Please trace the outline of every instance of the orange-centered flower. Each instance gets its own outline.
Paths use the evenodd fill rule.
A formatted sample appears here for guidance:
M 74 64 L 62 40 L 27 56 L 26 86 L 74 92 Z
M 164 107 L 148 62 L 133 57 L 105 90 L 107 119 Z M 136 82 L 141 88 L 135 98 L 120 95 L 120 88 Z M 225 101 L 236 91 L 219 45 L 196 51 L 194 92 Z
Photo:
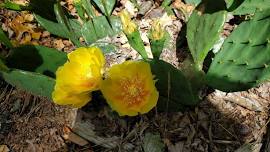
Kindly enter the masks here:
M 157 104 L 158 96 L 158 92 L 155 86 L 155 82 L 152 75 L 150 66 L 148 63 L 141 61 L 126 61 L 124 63 L 112 66 L 109 70 L 106 79 L 101 82 L 101 90 L 105 98 L 112 109 L 118 112 L 120 116 L 124 115 L 133 116 L 146 113 L 150 111 Z
M 54 102 L 61 105 L 70 105 L 79 108 L 83 106 L 88 103 L 91 99 L 91 92 L 99 89 L 102 78 L 103 69 L 105 61 L 102 51 L 98 48 L 94 47 L 88 48 L 79 48 L 69 54 L 68 55 L 68 60 L 63 66 L 59 67 L 56 73 L 56 83 L 52 97 Z

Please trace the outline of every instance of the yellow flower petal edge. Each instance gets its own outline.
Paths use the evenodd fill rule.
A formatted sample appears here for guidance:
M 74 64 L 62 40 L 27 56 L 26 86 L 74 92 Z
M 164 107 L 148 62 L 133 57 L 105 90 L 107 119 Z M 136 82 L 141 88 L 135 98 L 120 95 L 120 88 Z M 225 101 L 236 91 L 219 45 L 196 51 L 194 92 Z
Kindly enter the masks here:
M 120 116 L 126 115 L 130 116 L 134 116 L 139 114 L 143 114 L 149 112 L 152 108 L 156 106 L 158 99 L 159 94 L 155 86 L 155 82 L 153 79 L 153 77 L 149 63 L 142 61 L 125 61 L 124 63 L 112 66 L 109 70 L 106 79 L 102 80 L 101 85 L 101 91 L 103 95 L 112 109 L 119 113 Z
M 105 59 L 102 52 L 99 48 L 95 47 L 88 47 L 90 48 L 81 47 L 68 54 L 68 61 L 62 66 L 57 69 L 56 74 L 56 84 L 53 91 L 52 96 L 53 100 L 56 104 L 63 105 L 69 105 L 73 107 L 79 108 L 87 104 L 91 99 L 91 92 L 99 89 L 102 78 L 103 70 L 105 62 Z
M 126 34 L 130 34 L 134 32 L 137 28 L 136 24 L 132 21 L 129 13 L 125 10 L 124 10 L 120 12 L 120 18 L 122 22 L 123 28 L 124 33 Z
M 87 104 L 90 100 L 91 102 L 91 93 L 86 92 L 78 94 L 70 93 L 64 90 L 66 89 L 62 88 L 56 88 L 53 93 L 53 98 L 54 102 L 58 104 L 59 105 L 67 105 L 71 106 L 75 108 L 80 108 Z

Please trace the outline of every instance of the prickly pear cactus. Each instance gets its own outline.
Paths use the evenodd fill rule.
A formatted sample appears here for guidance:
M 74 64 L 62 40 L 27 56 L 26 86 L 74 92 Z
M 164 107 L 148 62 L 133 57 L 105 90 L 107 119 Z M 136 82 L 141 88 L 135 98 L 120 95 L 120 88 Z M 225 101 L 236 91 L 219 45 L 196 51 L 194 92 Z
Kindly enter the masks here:
M 269 9 L 270 7 L 270 0 L 244 0 L 239 7 L 236 8 L 233 12 L 233 14 L 238 15 L 242 15 L 255 13 L 256 10 L 263 11 L 261 10 Z M 229 0 L 232 1 L 236 1 L 236 2 L 240 0 Z
M 8 68 L 4 63 L 0 57 L 0 71 L 7 71 L 8 69 Z
M 54 78 L 55 77 L 55 73 L 59 66 L 63 65 L 67 60 L 67 54 L 63 52 L 61 52 L 55 49 L 49 48 L 42 46 L 36 46 L 27 45 L 19 47 L 18 47 L 11 50 L 9 55 L 6 59 L 6 65 L 10 68 L 19 69 L 27 71 L 35 72 L 49 76 Z
M 256 13 L 253 19 L 244 22 L 239 25 L 231 34 L 225 41 L 219 53 L 215 57 L 213 61 L 207 74 L 207 81 L 209 85 L 217 89 L 228 92 L 233 91 L 238 91 L 245 90 L 254 86 L 270 78 L 270 9 L 264 11 Z
M 160 60 L 150 60 L 149 62 L 151 66 L 152 73 L 155 75 L 155 79 L 157 79 L 156 86 L 159 91 L 159 101 L 157 106 L 158 110 L 163 111 L 164 111 L 168 110 L 172 112 L 175 111 L 181 111 L 185 109 L 185 108 L 189 106 L 193 106 L 199 103 L 199 99 L 197 90 L 194 90 L 193 86 L 191 83 L 180 70 L 177 69 L 170 64 L 164 61 Z
M 5 81 L 14 86 L 26 90 L 24 91 L 28 91 L 36 95 L 40 95 L 46 97 L 51 98 L 51 95 L 54 88 L 55 82 L 55 80 L 51 78 L 41 74 L 37 73 L 31 72 L 15 69 L 11 69 L 10 71 L 5 71 L 7 72 L 1 71 L 0 70 L 0 75 Z
M 189 48 L 196 66 L 201 70 L 203 65 L 203 62 L 208 53 L 218 39 L 224 23 L 226 18 L 226 11 L 221 11 L 210 14 L 202 14 L 198 11 L 194 11 L 191 16 L 187 24 L 187 39 Z

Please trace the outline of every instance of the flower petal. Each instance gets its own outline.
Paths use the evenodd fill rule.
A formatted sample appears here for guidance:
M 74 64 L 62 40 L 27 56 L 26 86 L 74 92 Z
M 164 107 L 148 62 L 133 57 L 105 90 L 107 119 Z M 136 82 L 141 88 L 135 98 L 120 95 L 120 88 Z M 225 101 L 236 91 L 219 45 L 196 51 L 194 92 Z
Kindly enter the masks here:
M 121 64 L 112 66 L 108 72 L 108 77 L 102 81 L 101 86 L 101 90 L 104 96 L 111 108 L 119 113 L 119 115 L 126 115 L 133 116 L 149 112 L 157 103 L 158 98 L 158 94 L 153 77 L 150 66 L 148 63 L 141 61 L 127 61 Z
M 81 107 L 91 100 L 91 92 L 99 89 L 100 83 L 102 79 L 103 68 L 105 63 L 105 59 L 100 49 L 95 47 L 91 47 L 89 48 L 79 48 L 72 52 L 68 54 L 68 60 L 63 66 L 59 67 L 56 73 L 56 83 L 53 94 L 52 94 L 54 102 L 58 104 L 65 105 L 70 105 L 74 107 Z

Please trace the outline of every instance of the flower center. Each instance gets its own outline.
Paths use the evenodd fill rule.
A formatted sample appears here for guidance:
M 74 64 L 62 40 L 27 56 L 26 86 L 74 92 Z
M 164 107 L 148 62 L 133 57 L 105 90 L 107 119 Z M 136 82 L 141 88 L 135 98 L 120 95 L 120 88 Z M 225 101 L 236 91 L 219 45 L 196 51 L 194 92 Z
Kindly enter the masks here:
M 127 79 L 123 79 L 121 85 L 120 85 L 122 90 L 121 97 L 123 101 L 129 105 L 137 105 L 141 103 L 144 100 L 145 96 L 149 93 L 145 90 L 143 80 L 137 77 L 137 76 L 131 79 L 125 78 Z
M 136 96 L 140 93 L 138 88 L 135 87 L 137 86 L 130 86 L 128 89 L 128 94 L 132 96 Z

